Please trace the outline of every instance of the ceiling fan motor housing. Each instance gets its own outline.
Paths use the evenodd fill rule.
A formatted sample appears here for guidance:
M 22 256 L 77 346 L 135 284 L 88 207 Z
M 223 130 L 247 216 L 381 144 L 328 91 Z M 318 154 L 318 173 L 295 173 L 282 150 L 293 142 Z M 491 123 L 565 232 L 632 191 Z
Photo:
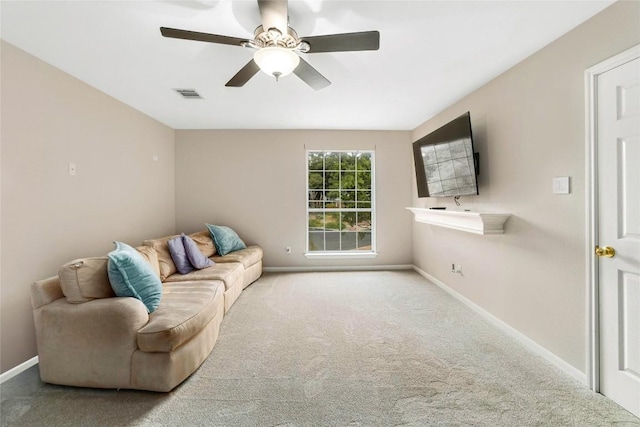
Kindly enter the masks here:
M 254 40 L 253 42 L 256 48 L 271 47 L 279 47 L 293 49 L 299 48 L 303 44 L 309 46 L 305 43 L 300 41 L 296 32 L 291 27 L 287 27 L 287 34 L 283 34 L 276 28 L 271 28 L 268 30 L 264 30 L 263 26 L 258 26 L 254 32 Z

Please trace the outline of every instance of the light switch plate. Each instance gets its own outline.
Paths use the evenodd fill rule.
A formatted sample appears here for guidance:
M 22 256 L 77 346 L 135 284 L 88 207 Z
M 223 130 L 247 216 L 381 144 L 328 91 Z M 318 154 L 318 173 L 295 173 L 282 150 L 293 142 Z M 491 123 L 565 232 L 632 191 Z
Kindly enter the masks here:
M 570 192 L 570 182 L 569 177 L 554 177 L 553 180 L 553 194 L 569 194 Z

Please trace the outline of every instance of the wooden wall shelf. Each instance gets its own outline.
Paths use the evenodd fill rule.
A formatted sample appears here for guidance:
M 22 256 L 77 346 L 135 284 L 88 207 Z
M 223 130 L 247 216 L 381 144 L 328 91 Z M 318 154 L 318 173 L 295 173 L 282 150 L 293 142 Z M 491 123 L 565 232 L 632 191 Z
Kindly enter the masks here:
M 504 234 L 504 224 L 512 214 L 480 212 L 449 210 L 439 210 L 424 208 L 408 207 L 407 209 L 413 212 L 415 221 L 482 235 L 491 234 Z

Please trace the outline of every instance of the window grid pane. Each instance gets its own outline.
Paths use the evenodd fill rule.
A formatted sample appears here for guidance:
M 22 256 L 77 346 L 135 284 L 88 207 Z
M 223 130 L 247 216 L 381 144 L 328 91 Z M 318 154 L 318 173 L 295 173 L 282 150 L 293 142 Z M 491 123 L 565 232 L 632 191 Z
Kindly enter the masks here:
M 373 152 L 341 151 L 317 152 L 309 151 L 307 156 L 308 198 L 308 252 L 319 252 L 374 251 L 373 242 L 373 207 L 372 202 Z

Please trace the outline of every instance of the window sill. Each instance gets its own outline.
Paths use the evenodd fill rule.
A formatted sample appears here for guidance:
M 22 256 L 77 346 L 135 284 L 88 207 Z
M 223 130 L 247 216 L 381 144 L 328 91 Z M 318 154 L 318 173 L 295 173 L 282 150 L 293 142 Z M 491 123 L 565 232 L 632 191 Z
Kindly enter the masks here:
M 304 254 L 307 259 L 369 259 L 377 257 L 377 252 L 308 252 Z

